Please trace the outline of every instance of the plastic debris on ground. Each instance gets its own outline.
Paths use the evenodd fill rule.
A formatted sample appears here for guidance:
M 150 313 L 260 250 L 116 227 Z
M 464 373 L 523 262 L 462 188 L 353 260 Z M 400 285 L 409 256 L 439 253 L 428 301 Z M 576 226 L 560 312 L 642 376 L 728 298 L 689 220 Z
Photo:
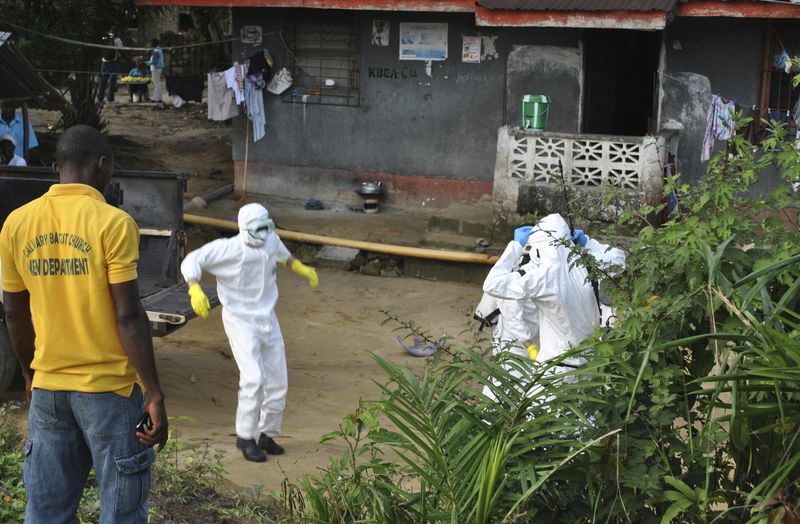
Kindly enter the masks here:
M 311 198 L 305 201 L 305 206 L 304 206 L 306 210 L 323 210 L 324 206 L 322 202 L 316 199 Z
M 421 357 L 426 357 L 431 356 L 436 353 L 439 349 L 443 348 L 447 339 L 446 335 L 442 337 L 434 343 L 427 342 L 425 339 L 417 335 L 412 335 L 411 340 L 413 344 L 408 344 L 404 341 L 404 337 L 394 337 L 397 342 L 405 351 L 414 356 Z

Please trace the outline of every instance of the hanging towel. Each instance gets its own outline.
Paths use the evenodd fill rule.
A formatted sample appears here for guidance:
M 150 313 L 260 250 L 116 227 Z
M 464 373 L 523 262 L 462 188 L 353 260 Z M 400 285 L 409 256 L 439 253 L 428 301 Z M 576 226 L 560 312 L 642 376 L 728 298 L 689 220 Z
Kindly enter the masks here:
M 243 77 L 242 70 L 242 66 L 235 62 L 234 66 L 228 69 L 224 73 L 227 87 L 231 89 L 235 97 L 236 105 L 241 104 L 244 100 Z
M 734 126 L 733 117 L 735 110 L 735 101 L 725 103 L 719 95 L 713 94 L 710 107 L 707 116 L 707 124 L 701 151 L 701 161 L 708 161 L 714 146 L 715 139 L 724 140 L 728 140 L 734 135 Z
M 265 136 L 266 130 L 266 122 L 264 104 L 263 91 L 259 89 L 250 81 L 246 79 L 244 88 L 245 94 L 245 101 L 247 108 L 247 114 L 253 125 L 253 141 L 256 142 Z
M 234 99 L 234 92 L 227 87 L 226 75 L 223 71 L 222 72 L 209 73 L 207 82 L 208 86 L 208 117 L 210 120 L 221 121 L 227 120 L 238 115 L 239 111 Z

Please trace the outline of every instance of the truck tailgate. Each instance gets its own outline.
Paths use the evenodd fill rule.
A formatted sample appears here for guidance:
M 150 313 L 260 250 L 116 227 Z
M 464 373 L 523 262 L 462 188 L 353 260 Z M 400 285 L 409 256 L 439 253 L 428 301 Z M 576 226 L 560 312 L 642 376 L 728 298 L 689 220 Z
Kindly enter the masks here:
M 189 320 L 197 316 L 192 309 L 188 292 L 188 287 L 185 283 L 166 288 L 142 298 L 142 303 L 151 323 L 153 336 L 164 336 L 181 327 Z M 220 305 L 215 286 L 202 285 L 203 289 L 207 296 L 212 308 Z

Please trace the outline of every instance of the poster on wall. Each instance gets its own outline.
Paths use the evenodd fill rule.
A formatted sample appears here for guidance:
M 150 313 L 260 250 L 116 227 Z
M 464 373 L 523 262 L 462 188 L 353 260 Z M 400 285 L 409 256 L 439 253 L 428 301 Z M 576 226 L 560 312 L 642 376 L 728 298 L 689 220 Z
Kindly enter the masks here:
M 462 55 L 462 63 L 480 63 L 481 59 L 481 37 L 477 36 L 463 36 Z
M 240 31 L 240 39 L 242 44 L 251 45 L 261 45 L 262 41 L 262 27 L 257 25 L 248 25 L 242 27 Z
M 384 47 L 389 45 L 390 31 L 390 22 L 387 20 L 372 20 L 372 28 L 371 45 L 376 46 L 382 46 Z
M 399 60 L 422 60 L 426 61 L 437 60 L 446 60 L 448 53 L 447 39 L 448 23 L 401 23 L 399 27 L 400 35 Z

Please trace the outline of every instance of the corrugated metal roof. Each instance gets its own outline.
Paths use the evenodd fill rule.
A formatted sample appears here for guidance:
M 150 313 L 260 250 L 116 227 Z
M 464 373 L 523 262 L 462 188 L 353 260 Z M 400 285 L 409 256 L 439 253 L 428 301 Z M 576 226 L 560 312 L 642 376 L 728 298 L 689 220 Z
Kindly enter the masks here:
M 62 96 L 38 73 L 34 69 L 19 49 L 9 39 L 10 33 L 0 32 L 0 101 L 29 101 L 31 107 L 37 107 L 45 109 L 59 109 L 65 102 Z
M 478 0 L 478 5 L 491 10 L 517 10 L 540 11 L 653 11 L 670 12 L 678 2 L 678 0 Z

